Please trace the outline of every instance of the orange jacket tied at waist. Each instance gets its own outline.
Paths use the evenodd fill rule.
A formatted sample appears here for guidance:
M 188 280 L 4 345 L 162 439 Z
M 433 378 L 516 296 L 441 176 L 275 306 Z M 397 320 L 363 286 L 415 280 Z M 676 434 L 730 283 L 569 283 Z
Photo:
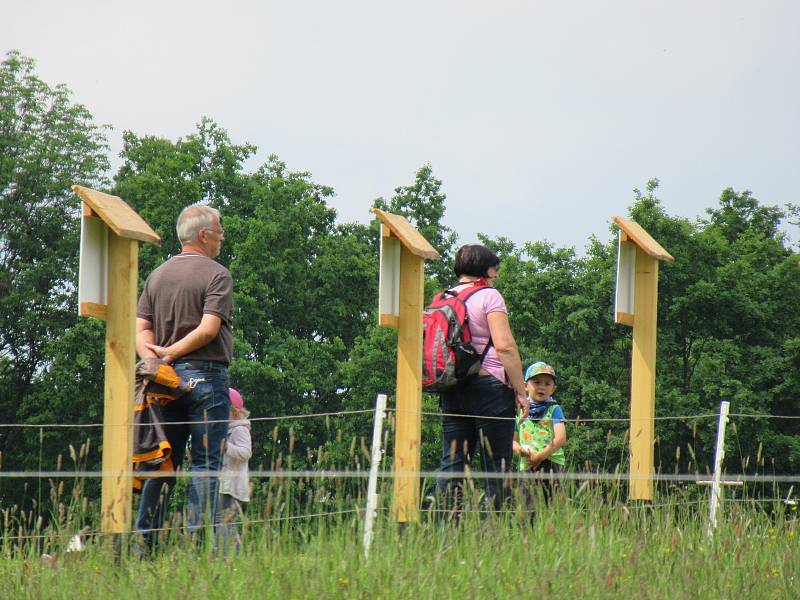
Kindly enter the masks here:
M 133 458 L 133 486 L 135 491 L 140 491 L 144 477 L 135 473 L 145 471 L 161 471 L 170 473 L 174 470 L 171 458 L 171 447 L 164 431 L 162 412 L 162 407 L 183 395 L 189 389 L 170 365 L 161 359 L 148 358 L 139 361 L 136 366 L 136 386 L 134 411 Z

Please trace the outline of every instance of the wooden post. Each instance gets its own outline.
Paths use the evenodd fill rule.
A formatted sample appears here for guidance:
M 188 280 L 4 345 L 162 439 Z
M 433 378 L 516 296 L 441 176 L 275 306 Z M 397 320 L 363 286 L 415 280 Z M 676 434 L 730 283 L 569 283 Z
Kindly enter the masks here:
M 421 419 L 422 341 L 423 328 L 421 319 L 424 297 L 424 276 L 423 259 L 413 254 L 403 245 L 400 260 L 400 295 L 398 329 L 398 342 L 396 416 L 395 469 L 396 476 L 394 486 L 397 522 L 417 522 L 418 515 Z
M 615 302 L 615 322 L 633 327 L 633 340 L 631 376 L 629 499 L 651 501 L 653 497 L 654 455 L 654 432 L 658 286 L 659 260 L 674 262 L 674 258 L 637 223 L 617 216 L 612 219 L 620 227 Z
M 633 340 L 631 375 L 630 471 L 629 490 L 629 498 L 635 500 L 653 500 L 654 450 L 654 425 L 658 279 L 659 260 L 650 256 L 637 247 L 636 252 Z
M 104 397 L 103 414 L 101 529 L 103 533 L 120 534 L 130 530 L 132 511 L 132 484 L 133 416 L 135 385 L 135 328 L 138 276 L 138 241 L 160 243 L 160 238 L 138 214 L 120 198 L 75 184 L 72 189 L 83 200 L 80 267 L 78 292 L 80 315 L 106 320 Z
M 112 235 L 109 239 L 109 271 L 107 320 L 106 324 L 103 445 L 102 468 L 102 532 L 121 533 L 129 529 L 131 521 L 132 491 L 131 469 L 132 443 L 132 423 L 135 381 L 135 316 L 138 275 L 138 244 L 136 240 Z
M 440 256 L 425 238 L 402 216 L 375 208 L 371 209 L 382 222 L 382 231 L 379 306 L 379 325 L 398 328 L 398 346 L 396 396 L 396 406 L 394 507 L 396 519 L 399 523 L 417 522 L 419 518 L 419 490 L 423 329 L 422 322 L 424 303 L 424 259 L 437 260 Z M 394 239 L 399 242 L 400 250 L 397 262 L 397 244 Z

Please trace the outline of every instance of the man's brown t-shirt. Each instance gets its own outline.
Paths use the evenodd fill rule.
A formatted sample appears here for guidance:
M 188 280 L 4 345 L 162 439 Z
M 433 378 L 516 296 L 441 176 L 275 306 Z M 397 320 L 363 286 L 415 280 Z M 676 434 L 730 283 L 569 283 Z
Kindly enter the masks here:
M 156 345 L 168 346 L 183 338 L 200 324 L 203 314 L 212 314 L 222 319 L 218 335 L 207 345 L 180 358 L 191 360 L 209 360 L 229 363 L 232 356 L 232 336 L 230 322 L 233 305 L 232 294 L 232 279 L 229 270 L 207 256 L 196 254 L 181 254 L 171 258 L 153 271 L 147 279 L 137 307 L 137 317 L 151 321 Z

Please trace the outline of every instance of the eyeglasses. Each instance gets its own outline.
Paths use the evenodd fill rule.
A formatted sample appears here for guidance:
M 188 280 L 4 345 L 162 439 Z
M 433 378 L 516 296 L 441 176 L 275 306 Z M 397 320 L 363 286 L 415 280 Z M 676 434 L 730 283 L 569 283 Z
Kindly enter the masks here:
M 225 231 L 223 230 L 225 229 L 220 226 L 219 230 L 217 230 L 210 228 L 203 228 L 204 231 L 208 231 L 212 232 L 216 234 L 220 237 L 224 237 Z

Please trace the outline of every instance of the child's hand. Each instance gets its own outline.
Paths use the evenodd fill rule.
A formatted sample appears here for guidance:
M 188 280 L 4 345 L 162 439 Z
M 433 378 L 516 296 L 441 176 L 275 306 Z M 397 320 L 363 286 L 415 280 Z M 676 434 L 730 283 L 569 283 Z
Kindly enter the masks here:
M 543 460 L 539 453 L 533 453 L 530 449 L 527 455 L 528 459 L 528 463 L 531 469 L 536 469 L 540 465 Z

